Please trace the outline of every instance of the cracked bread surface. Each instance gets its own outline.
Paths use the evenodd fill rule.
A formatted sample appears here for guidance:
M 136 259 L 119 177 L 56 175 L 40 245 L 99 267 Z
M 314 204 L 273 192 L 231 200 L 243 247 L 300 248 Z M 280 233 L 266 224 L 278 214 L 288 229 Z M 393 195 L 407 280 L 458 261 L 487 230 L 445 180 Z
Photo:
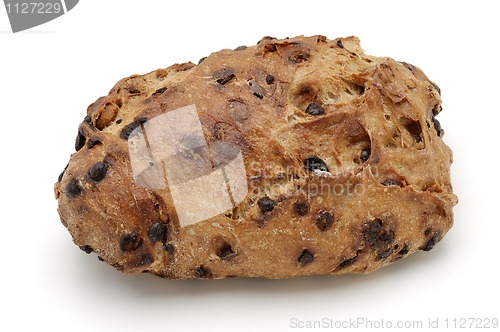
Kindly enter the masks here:
M 457 203 L 450 180 L 451 150 L 442 140 L 444 131 L 436 117 L 441 110 L 440 90 L 418 67 L 386 57 L 369 56 L 363 52 L 356 37 L 329 39 L 323 36 L 299 37 L 280 40 L 265 36 L 257 45 L 212 53 L 197 64 L 189 62 L 122 79 L 109 92 L 88 107 L 86 117 L 79 127 L 74 152 L 54 188 L 61 220 L 78 246 L 87 253 L 95 252 L 99 258 L 126 273 L 148 272 L 159 276 L 176 279 L 242 277 L 284 278 L 302 275 L 368 273 L 419 250 L 430 251 L 453 225 L 452 207 Z M 138 185 L 133 176 L 128 141 L 135 130 L 156 117 L 189 105 L 195 105 L 206 142 L 211 147 L 221 141 L 239 146 L 243 157 L 248 193 L 233 209 L 190 225 L 183 225 L 179 220 L 170 189 L 152 189 Z

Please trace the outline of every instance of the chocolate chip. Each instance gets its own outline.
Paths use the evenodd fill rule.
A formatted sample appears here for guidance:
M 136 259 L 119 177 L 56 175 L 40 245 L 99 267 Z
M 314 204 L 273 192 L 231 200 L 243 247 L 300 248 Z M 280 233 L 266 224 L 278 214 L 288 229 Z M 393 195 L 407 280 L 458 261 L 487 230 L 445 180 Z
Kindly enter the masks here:
M 398 255 L 403 256 L 407 254 L 408 254 L 409 250 L 409 247 L 406 243 L 401 250 L 397 253 Z
M 134 88 L 129 88 L 128 91 L 130 94 L 140 94 L 140 91 L 138 89 Z
M 195 275 L 197 278 L 204 279 L 209 279 L 213 277 L 212 272 L 207 268 L 202 265 L 201 265 L 195 269 Z
M 148 237 L 153 243 L 160 242 L 165 243 L 167 240 L 168 232 L 168 228 L 166 223 L 156 222 L 154 223 L 153 223 L 149 229 L 148 233 Z
M 325 112 L 324 108 L 319 104 L 314 102 L 308 105 L 305 111 L 309 114 L 312 115 L 316 116 L 324 114 Z
M 266 82 L 269 86 L 271 84 L 275 81 L 275 77 L 273 75 L 269 74 L 267 74 L 266 78 Z
M 139 259 L 131 263 L 132 266 L 138 267 L 146 265 L 150 265 L 154 260 L 153 256 L 149 253 L 145 253 L 140 256 Z
M 434 118 L 433 119 L 434 127 L 436 131 L 437 132 L 439 133 L 440 132 L 442 128 L 440 123 L 439 120 L 438 120 Z
M 364 163 L 365 162 L 369 159 L 371 152 L 371 148 L 367 147 L 369 148 L 366 148 L 362 149 L 360 156 L 360 160 Z
M 260 198 L 257 203 L 259 207 L 262 212 L 269 212 L 273 210 L 275 205 L 275 201 L 271 199 L 267 196 Z
M 198 64 L 198 65 L 202 63 L 207 57 L 203 57 L 199 59 Z
M 304 165 L 305 169 L 310 171 L 317 170 L 328 172 L 328 168 L 324 161 L 318 157 L 316 156 L 307 156 L 304 161 Z
M 249 83 L 250 89 L 254 96 L 260 99 L 263 99 L 265 92 L 265 91 L 262 86 L 260 86 L 255 80 L 251 80 L 247 82 Z
M 293 208 L 295 212 L 297 215 L 302 216 L 306 215 L 309 211 L 309 204 L 305 202 L 297 202 L 293 204 Z
M 344 268 L 349 266 L 353 264 L 355 261 L 357 257 L 358 256 L 354 256 L 354 257 L 347 259 L 346 259 L 340 263 L 338 267 L 340 268 Z
M 382 227 L 382 222 L 380 219 L 376 219 L 366 224 L 368 225 L 363 232 L 365 240 L 367 240 L 368 243 L 372 243 L 377 241 L 380 231 L 381 233 Z
M 424 251 L 428 251 L 432 250 L 435 245 L 441 240 L 441 235 L 439 231 L 436 231 L 430 239 L 425 243 L 423 247 L 419 248 Z
M 63 171 L 62 171 L 58 177 L 58 181 L 56 182 L 61 182 L 66 170 L 67 170 L 67 169 L 69 165 L 70 164 L 67 164 Z
M 91 140 L 90 138 L 88 142 L 87 143 L 87 147 L 88 149 L 92 149 L 94 147 L 99 144 L 101 144 L 101 141 L 99 139 L 93 138 Z
M 124 127 L 120 133 L 120 137 L 123 139 L 128 139 L 130 135 L 139 125 L 138 123 L 134 122 L 133 122 Z
M 86 142 L 86 137 L 80 132 L 82 131 L 78 131 L 78 134 L 75 141 L 75 150 L 78 151 L 82 148 L 83 148 Z
M 164 93 L 167 89 L 167 87 L 163 87 L 158 89 L 151 95 L 154 96 L 159 95 Z
M 310 263 L 314 260 L 314 256 L 309 250 L 305 249 L 304 249 L 298 258 L 298 262 L 302 265 L 300 266 L 304 266 Z
M 88 114 L 87 116 L 85 116 L 83 121 L 88 124 L 91 124 L 91 118 Z
M 394 180 L 390 179 L 387 179 L 382 182 L 382 185 L 387 186 L 397 186 L 402 187 L 402 184 Z
M 107 164 L 101 161 L 93 165 L 90 169 L 88 173 L 89 176 L 93 181 L 98 182 L 104 179 L 106 175 L 108 168 Z
M 386 243 L 392 243 L 394 239 L 394 232 L 393 232 L 389 230 L 384 230 L 378 237 L 378 241 Z
M 337 46 L 340 48 L 344 48 L 344 47 L 341 40 L 339 39 L 337 42 Z
M 366 226 L 363 232 L 363 236 L 365 241 L 367 245 L 372 246 L 383 246 L 392 243 L 394 239 L 394 232 L 386 227 L 383 226 L 383 221 L 377 218 L 370 222 L 366 224 Z
M 389 249 L 383 250 L 377 253 L 376 259 L 377 261 L 380 260 L 387 259 L 385 258 L 389 257 L 392 252 L 392 248 L 387 248 Z
M 169 243 L 168 244 L 164 243 L 163 244 L 162 248 L 167 252 L 172 255 L 174 254 L 175 249 L 173 245 Z
M 302 50 L 296 50 L 289 55 L 288 60 L 291 62 L 296 64 L 301 63 L 306 61 L 310 58 L 310 54 Z
M 222 68 L 212 73 L 212 78 L 217 82 L 223 85 L 227 83 L 232 80 L 235 76 L 233 70 L 228 68 Z
M 144 118 L 141 118 L 131 123 L 124 127 L 120 133 L 120 137 L 127 140 L 132 132 L 138 127 L 145 123 L 148 120 Z
M 218 251 L 217 255 L 223 260 L 230 258 L 234 253 L 234 252 L 231 246 L 227 243 Z
M 65 188 L 65 192 L 68 197 L 70 198 L 74 198 L 81 194 L 81 188 L 78 183 L 77 179 L 72 178 L 67 184 Z
M 134 251 L 135 250 L 139 248 L 142 244 L 142 239 L 139 235 L 134 232 L 131 233 L 123 235 L 120 241 L 120 249 L 124 252 Z
M 299 93 L 303 96 L 311 97 L 315 96 L 315 90 L 310 86 L 306 85 L 301 87 Z
M 239 51 L 247 49 L 247 46 L 241 45 L 243 46 L 238 46 L 238 47 L 233 50 L 235 51 Z
M 316 216 L 316 226 L 317 226 L 319 230 L 324 231 L 328 230 L 333 224 L 333 214 L 327 211 L 319 211 L 317 215 Z
M 121 124 L 122 123 L 122 119 L 118 119 L 117 121 L 116 119 L 116 124 Z
M 84 246 L 79 246 L 79 248 L 87 254 L 89 254 L 93 252 L 93 248 L 91 246 L 87 245 L 82 245 Z

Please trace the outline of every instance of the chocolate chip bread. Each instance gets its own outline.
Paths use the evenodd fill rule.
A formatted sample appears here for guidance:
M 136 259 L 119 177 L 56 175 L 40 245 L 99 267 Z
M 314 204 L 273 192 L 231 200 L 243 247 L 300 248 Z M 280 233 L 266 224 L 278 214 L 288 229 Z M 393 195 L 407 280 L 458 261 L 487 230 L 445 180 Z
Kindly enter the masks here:
M 322 36 L 279 39 L 265 37 L 257 45 L 216 52 L 194 64 L 189 62 L 122 79 L 109 93 L 89 106 L 86 117 L 79 126 L 74 155 L 54 186 L 61 220 L 79 247 L 87 253 L 95 252 L 99 258 L 126 273 L 146 272 L 173 279 L 247 277 L 283 278 L 302 275 L 368 273 L 419 250 L 430 251 L 453 225 L 452 207 L 457 203 L 450 180 L 451 151 L 442 140 L 444 132 L 436 118 L 441 110 L 440 90 L 420 69 L 407 63 L 365 55 L 356 37 L 329 40 Z

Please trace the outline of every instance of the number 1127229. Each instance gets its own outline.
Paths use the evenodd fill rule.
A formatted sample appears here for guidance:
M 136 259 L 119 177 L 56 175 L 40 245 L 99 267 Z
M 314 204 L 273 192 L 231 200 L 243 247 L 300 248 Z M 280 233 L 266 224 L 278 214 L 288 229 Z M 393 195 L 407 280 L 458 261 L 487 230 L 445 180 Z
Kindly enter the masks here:
M 6 7 L 8 14 L 55 14 L 59 14 L 63 9 L 59 2 L 50 3 L 50 2 L 45 3 L 31 2 L 23 2 L 19 3 L 7 3 Z

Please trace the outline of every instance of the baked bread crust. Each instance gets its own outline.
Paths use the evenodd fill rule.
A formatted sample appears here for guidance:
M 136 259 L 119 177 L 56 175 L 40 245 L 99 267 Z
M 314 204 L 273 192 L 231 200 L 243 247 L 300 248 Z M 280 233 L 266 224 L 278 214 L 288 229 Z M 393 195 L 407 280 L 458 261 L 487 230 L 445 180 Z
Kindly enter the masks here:
M 356 37 L 329 40 L 323 36 L 299 37 L 282 40 L 265 37 L 257 45 L 212 53 L 196 65 L 189 62 L 120 80 L 109 93 L 89 106 L 85 120 L 80 124 L 74 154 L 55 186 L 61 220 L 82 250 L 96 253 L 98 257 L 125 273 L 146 272 L 174 279 L 240 277 L 282 278 L 302 275 L 368 273 L 419 250 L 429 251 L 453 225 L 452 207 L 457 203 L 450 181 L 451 150 L 442 141 L 443 131 L 435 117 L 441 110 L 440 90 L 417 67 L 388 58 L 368 56 L 363 52 Z M 196 105 L 206 143 L 225 142 L 238 146 L 242 152 L 248 183 L 248 194 L 233 210 L 190 225 L 180 225 L 169 189 L 148 189 L 134 181 L 127 139 L 134 130 L 154 117 L 190 105 Z

